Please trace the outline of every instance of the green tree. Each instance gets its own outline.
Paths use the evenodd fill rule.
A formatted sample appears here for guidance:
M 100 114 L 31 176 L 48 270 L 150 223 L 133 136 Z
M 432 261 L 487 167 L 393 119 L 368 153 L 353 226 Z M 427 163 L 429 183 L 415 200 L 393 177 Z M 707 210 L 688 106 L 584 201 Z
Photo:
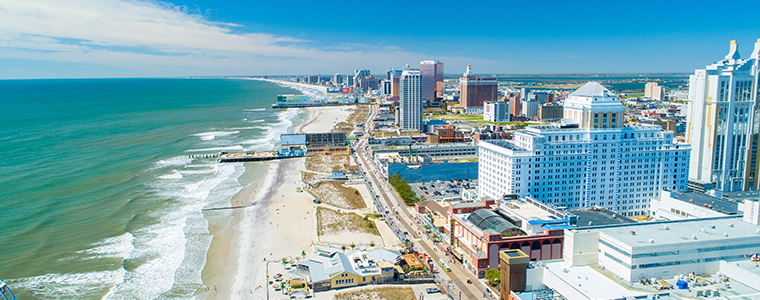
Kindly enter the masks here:
M 398 174 L 393 174 L 389 177 L 389 181 L 396 191 L 400 197 L 404 200 L 405 204 L 410 206 L 415 203 L 420 201 L 420 198 L 414 192 L 409 184 Z
M 498 269 L 492 268 L 493 269 L 488 269 L 486 273 L 486 279 L 488 279 L 488 283 L 493 286 L 499 285 L 500 283 L 500 273 Z

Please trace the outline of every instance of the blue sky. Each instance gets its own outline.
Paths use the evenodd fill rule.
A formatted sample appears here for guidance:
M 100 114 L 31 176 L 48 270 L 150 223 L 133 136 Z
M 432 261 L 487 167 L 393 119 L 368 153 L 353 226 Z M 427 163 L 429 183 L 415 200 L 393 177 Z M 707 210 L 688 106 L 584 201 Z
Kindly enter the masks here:
M 446 73 L 461 73 L 469 62 L 476 73 L 593 73 L 690 72 L 724 57 L 731 39 L 738 39 L 741 55 L 748 56 L 760 34 L 760 25 L 750 13 L 760 10 L 760 1 L 732 1 L 730 7 L 720 8 L 721 3 L 712 1 L 332 1 L 88 0 L 5 0 L 0 3 L 0 78 L 131 77 L 345 73 L 357 68 L 368 68 L 377 74 L 390 67 L 418 64 L 419 60 L 436 59 L 444 61 Z

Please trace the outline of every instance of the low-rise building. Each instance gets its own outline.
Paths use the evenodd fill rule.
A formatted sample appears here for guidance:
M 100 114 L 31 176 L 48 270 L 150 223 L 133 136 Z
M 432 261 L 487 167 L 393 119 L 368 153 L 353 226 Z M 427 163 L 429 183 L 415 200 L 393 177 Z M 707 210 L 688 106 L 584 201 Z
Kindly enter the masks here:
M 529 256 L 521 250 L 500 250 L 502 287 L 501 300 L 552 299 L 671 299 L 723 297 L 734 298 L 750 297 L 760 293 L 760 253 L 760 201 L 746 201 L 745 205 L 745 216 L 737 216 L 657 222 L 611 225 L 566 229 L 564 236 L 563 259 L 536 263 L 527 261 Z
M 702 193 L 690 191 L 682 192 L 663 190 L 658 197 L 652 199 L 650 209 L 650 216 L 657 219 L 678 220 L 700 218 L 723 217 L 737 215 L 739 206 L 737 202 L 730 201 Z
M 464 142 L 470 139 L 465 137 L 461 131 L 457 131 L 453 126 L 449 125 L 444 125 L 427 134 L 427 143 L 433 144 L 444 143 L 460 143 Z
M 562 258 L 563 230 L 570 227 L 576 221 L 572 215 L 561 211 L 550 205 L 542 204 L 530 198 L 514 198 L 500 201 L 495 205 L 493 200 L 483 199 L 473 202 L 466 202 L 459 204 L 451 204 L 448 209 L 448 216 L 450 227 L 447 232 L 453 255 L 462 262 L 463 266 L 478 277 L 484 276 L 487 269 L 499 267 L 498 251 L 506 249 L 519 249 L 528 254 L 531 261 L 557 259 Z
M 324 247 L 317 250 L 317 253 L 298 261 L 297 266 L 300 271 L 309 272 L 310 284 L 315 291 L 319 291 L 363 285 L 380 283 L 397 279 L 395 267 L 402 259 L 401 252 L 380 248 L 369 251 L 361 250 L 355 250 L 344 254 L 340 249 L 332 247 Z
M 571 229 L 565 232 L 565 257 L 571 266 L 599 265 L 627 282 L 650 278 L 671 278 L 676 275 L 693 273 L 704 274 L 711 274 L 719 271 L 719 260 L 729 261 L 747 259 L 753 254 L 760 253 L 760 227 L 756 224 L 742 221 L 742 217 L 726 217 L 695 219 L 620 225 L 606 227 Z

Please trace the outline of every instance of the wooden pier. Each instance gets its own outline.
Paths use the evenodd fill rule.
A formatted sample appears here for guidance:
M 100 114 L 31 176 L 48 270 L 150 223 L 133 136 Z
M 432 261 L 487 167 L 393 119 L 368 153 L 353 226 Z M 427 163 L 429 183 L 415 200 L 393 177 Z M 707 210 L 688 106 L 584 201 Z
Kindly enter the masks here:
M 302 157 L 306 156 L 307 151 L 303 150 L 284 150 L 280 151 L 266 151 L 244 152 L 231 153 L 225 152 L 202 154 L 197 154 L 189 155 L 189 158 L 194 159 L 201 159 L 218 158 L 218 163 L 243 162 L 262 161 L 280 159 Z
M 251 152 L 229 153 L 222 154 L 219 158 L 219 163 L 238 162 L 243 162 L 262 161 L 280 159 L 303 157 L 306 155 L 306 151 L 281 152 L 273 151 L 268 151 L 266 152 Z

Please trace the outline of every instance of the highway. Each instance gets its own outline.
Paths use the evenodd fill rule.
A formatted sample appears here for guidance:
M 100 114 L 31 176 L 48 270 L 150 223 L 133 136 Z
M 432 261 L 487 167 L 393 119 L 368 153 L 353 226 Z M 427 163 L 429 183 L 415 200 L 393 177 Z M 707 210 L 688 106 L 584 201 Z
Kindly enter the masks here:
M 461 264 L 453 260 L 442 251 L 446 247 L 435 245 L 429 237 L 422 234 L 425 229 L 416 222 L 416 214 L 412 215 L 403 201 L 384 178 L 378 175 L 379 171 L 375 165 L 368 157 L 365 148 L 369 134 L 373 128 L 373 121 L 379 111 L 376 105 L 372 105 L 364 126 L 364 134 L 353 146 L 359 168 L 365 174 L 365 178 L 369 183 L 371 193 L 379 195 L 383 203 L 376 203 L 380 212 L 389 211 L 385 219 L 393 229 L 400 233 L 400 237 L 406 237 L 412 241 L 415 249 L 432 257 L 437 270 L 437 280 L 453 299 L 493 299 L 491 294 L 486 292 L 486 287 L 469 271 L 463 268 Z M 446 261 L 452 272 L 445 273 L 437 262 L 441 260 Z M 465 281 L 469 278 L 473 279 L 471 285 Z

